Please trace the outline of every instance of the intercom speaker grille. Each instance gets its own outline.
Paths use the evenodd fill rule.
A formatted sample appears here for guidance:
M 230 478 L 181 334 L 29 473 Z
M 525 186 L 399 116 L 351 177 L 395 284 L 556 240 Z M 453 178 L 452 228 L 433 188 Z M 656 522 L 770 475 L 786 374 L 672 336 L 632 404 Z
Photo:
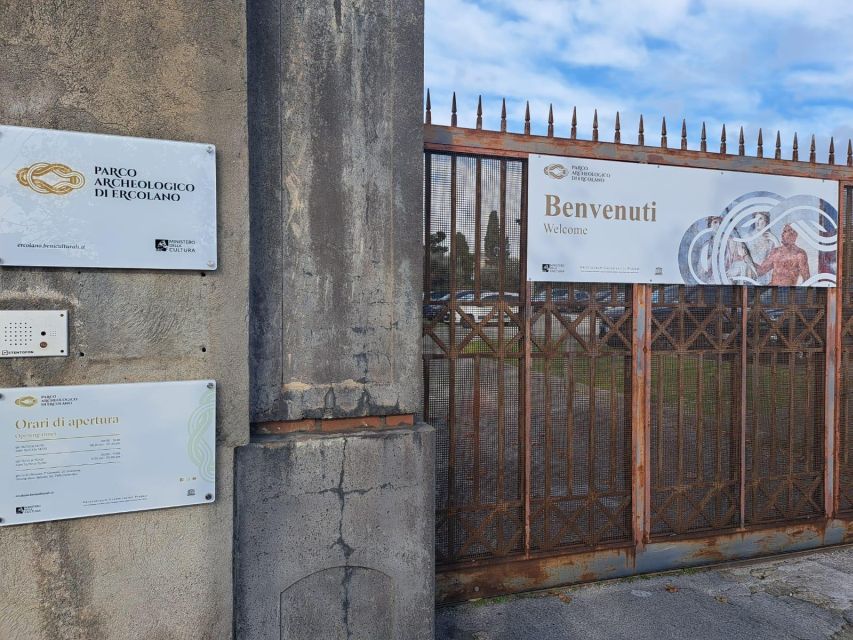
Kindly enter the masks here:
M 15 322 L 7 322 L 3 323 L 2 328 L 3 340 L 5 344 L 12 348 L 20 348 L 29 346 L 32 342 L 34 329 L 30 322 L 13 321 Z

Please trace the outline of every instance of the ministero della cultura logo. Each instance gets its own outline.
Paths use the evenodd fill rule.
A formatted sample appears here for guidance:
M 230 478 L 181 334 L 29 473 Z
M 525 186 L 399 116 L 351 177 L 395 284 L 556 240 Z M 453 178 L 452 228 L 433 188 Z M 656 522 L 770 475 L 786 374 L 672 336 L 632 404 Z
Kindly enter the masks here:
M 16 177 L 19 184 L 40 194 L 57 195 L 63 196 L 83 187 L 86 182 L 84 175 L 64 164 L 58 163 L 37 162 L 27 167 L 23 167 L 17 171 Z

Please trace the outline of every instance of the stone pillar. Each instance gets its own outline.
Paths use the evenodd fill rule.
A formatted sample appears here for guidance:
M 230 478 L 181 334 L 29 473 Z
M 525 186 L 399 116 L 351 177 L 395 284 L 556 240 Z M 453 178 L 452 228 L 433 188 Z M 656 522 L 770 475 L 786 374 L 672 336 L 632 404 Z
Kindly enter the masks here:
M 433 638 L 434 439 L 431 428 L 418 422 L 421 406 L 422 183 L 423 1 L 413 0 L 252 0 L 248 1 L 250 173 L 252 229 L 250 347 L 252 442 L 237 453 L 236 636 L 249 640 L 316 638 L 420 639 Z
M 246 116 L 245 9 L 242 0 L 44 0 L 2 0 L 0 8 L 0 123 L 6 124 L 212 143 L 217 147 L 219 267 L 216 272 L 0 268 L 0 309 L 69 308 L 70 354 L 67 358 L 0 359 L 0 386 L 68 385 L 213 378 L 218 382 L 217 431 L 217 498 L 214 504 L 0 528 L 0 638 L 7 640 L 208 640 L 232 637 L 233 448 L 248 441 L 248 158 Z

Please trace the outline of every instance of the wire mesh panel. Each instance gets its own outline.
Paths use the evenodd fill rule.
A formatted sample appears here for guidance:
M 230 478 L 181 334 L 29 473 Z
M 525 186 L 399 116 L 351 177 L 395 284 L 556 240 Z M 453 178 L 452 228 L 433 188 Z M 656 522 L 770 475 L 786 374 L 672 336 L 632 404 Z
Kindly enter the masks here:
M 823 501 L 826 339 L 826 290 L 797 287 L 756 287 L 748 289 L 748 362 L 746 374 L 747 393 L 746 464 L 746 524 L 770 523 L 822 516 L 824 511 Z
M 552 551 L 570 547 L 591 548 L 608 543 L 631 542 L 631 354 L 632 322 L 631 287 L 624 285 L 568 285 L 560 283 L 537 285 L 532 299 L 531 372 L 531 549 L 539 551 Z
M 594 144 L 577 140 L 573 121 L 570 139 L 556 139 L 551 119 L 547 136 L 531 135 L 527 119 L 524 134 L 508 134 L 504 115 L 500 132 L 483 130 L 479 110 L 476 130 L 457 126 L 454 100 L 450 127 L 432 125 L 428 95 L 425 136 L 423 353 L 424 417 L 436 430 L 436 557 L 444 595 L 458 599 L 576 581 L 708 559 L 735 559 L 742 553 L 777 551 L 834 540 L 853 519 L 853 353 L 853 187 L 844 188 L 840 292 L 815 287 L 632 285 L 527 282 L 527 154 L 547 154 L 836 180 L 843 185 L 853 183 L 853 145 L 848 145 L 846 167 L 836 163 L 832 144 L 827 165 L 816 161 L 813 147 L 809 163 L 781 162 L 778 138 L 774 161 L 759 155 L 746 160 L 741 139 L 738 156 L 727 154 L 724 132 L 719 155 L 707 152 L 704 135 L 698 152 L 688 151 L 685 126 L 679 150 L 668 147 L 664 128 L 660 149 L 647 149 L 641 125 L 637 146 L 626 144 L 604 145 L 594 127 Z M 774 263 L 773 284 L 791 284 L 791 265 Z M 832 228 L 818 229 L 821 247 L 831 247 Z M 832 266 L 835 255 L 825 250 L 815 267 Z M 837 478 L 836 496 L 827 488 Z
M 842 231 L 844 235 L 842 270 L 842 279 L 839 300 L 842 305 L 841 358 L 841 380 L 838 386 L 840 395 L 839 472 L 838 512 L 848 516 L 853 515 L 853 390 L 853 324 L 853 188 L 847 186 L 844 191 Z
M 433 153 L 425 154 L 425 195 L 424 414 L 437 431 L 436 550 L 439 565 L 469 559 L 505 556 L 524 549 L 523 454 L 520 425 L 523 394 L 521 286 L 522 278 L 521 241 L 523 164 L 518 161 Z
M 740 403 L 742 370 L 741 289 L 734 287 L 689 287 L 671 285 L 653 287 L 651 311 L 652 350 L 650 380 L 650 509 L 652 538 L 734 528 L 740 523 Z

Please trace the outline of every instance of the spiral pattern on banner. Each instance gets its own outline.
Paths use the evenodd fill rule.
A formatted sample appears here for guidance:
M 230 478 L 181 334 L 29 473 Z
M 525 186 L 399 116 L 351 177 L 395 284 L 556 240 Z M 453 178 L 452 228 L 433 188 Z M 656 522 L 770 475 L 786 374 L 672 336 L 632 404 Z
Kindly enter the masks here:
M 17 180 L 22 186 L 27 187 L 40 194 L 65 195 L 84 186 L 85 178 L 83 174 L 61 163 L 52 163 L 40 162 L 27 167 L 21 168 L 16 175 Z M 48 181 L 43 178 L 53 175 L 57 180 Z
M 785 233 L 793 234 L 789 254 L 803 256 L 810 266 L 804 275 L 789 277 L 786 286 L 834 286 L 836 281 L 836 259 L 838 236 L 838 214 L 832 204 L 814 195 L 803 194 L 786 197 L 767 191 L 756 191 L 743 194 L 734 200 L 722 211 L 696 220 L 683 235 L 679 249 L 679 265 L 684 282 L 689 285 L 705 284 L 765 286 L 774 282 L 768 271 L 772 269 L 767 257 L 780 247 Z
M 215 424 L 215 394 L 213 390 L 207 390 L 202 396 L 197 407 L 193 412 L 188 421 L 188 457 L 198 467 L 200 477 L 206 481 L 213 481 L 215 472 L 215 452 L 209 443 L 208 432 L 211 424 Z

